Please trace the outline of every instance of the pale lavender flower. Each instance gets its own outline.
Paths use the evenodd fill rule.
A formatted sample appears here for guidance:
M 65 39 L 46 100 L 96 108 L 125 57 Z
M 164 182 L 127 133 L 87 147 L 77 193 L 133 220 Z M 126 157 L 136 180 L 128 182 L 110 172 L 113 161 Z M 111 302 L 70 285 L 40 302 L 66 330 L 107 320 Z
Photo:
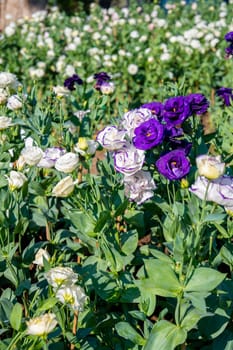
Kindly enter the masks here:
M 141 204 L 150 198 L 154 196 L 153 190 L 157 189 L 155 183 L 149 172 L 141 170 L 130 176 L 125 176 L 124 178 L 125 194 L 130 200 L 135 202 L 139 205 Z
M 37 165 L 37 167 L 46 168 L 52 168 L 55 164 L 58 159 L 66 153 L 66 150 L 62 148 L 58 147 L 52 147 L 46 149 L 41 160 L 40 161 Z
M 116 170 L 125 175 L 132 175 L 142 169 L 145 157 L 145 152 L 142 150 L 137 149 L 132 145 L 126 145 L 126 146 L 119 150 L 114 152 L 114 165 Z
M 196 179 L 195 183 L 191 186 L 190 191 L 198 197 L 203 200 L 211 201 L 223 206 L 226 210 L 233 211 L 233 177 L 223 175 L 217 179 L 210 181 L 204 176 L 200 176 Z
M 118 130 L 117 127 L 113 126 L 108 126 L 99 132 L 96 138 L 96 141 L 101 144 L 101 146 L 105 148 L 110 151 L 119 149 L 123 147 L 126 143 L 125 136 L 127 131 L 123 130 Z

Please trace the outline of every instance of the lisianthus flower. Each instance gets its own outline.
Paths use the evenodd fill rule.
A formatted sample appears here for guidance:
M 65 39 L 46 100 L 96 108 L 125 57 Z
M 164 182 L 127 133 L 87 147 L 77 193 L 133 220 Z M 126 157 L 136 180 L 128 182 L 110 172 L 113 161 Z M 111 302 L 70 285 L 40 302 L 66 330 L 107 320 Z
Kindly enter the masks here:
M 64 88 L 65 86 L 68 90 L 72 91 L 75 90 L 75 86 L 74 85 L 76 84 L 81 85 L 83 84 L 83 80 L 76 74 L 73 74 L 71 77 L 67 78 L 64 82 Z
M 162 143 L 164 136 L 164 125 L 163 125 L 157 120 L 153 118 L 150 119 L 140 124 L 134 131 L 135 136 L 133 139 L 133 143 L 136 148 L 143 150 L 148 150 Z
M 188 101 L 187 101 L 186 97 L 182 96 L 176 96 L 178 97 L 173 97 L 168 99 L 165 103 L 164 106 L 163 117 L 165 122 L 170 126 L 175 126 L 183 123 L 191 114 L 191 112 Z
M 233 43 L 231 43 L 226 49 L 225 47 L 226 58 L 230 58 L 228 57 L 233 56 Z
M 198 94 L 189 94 L 186 98 L 189 104 L 190 109 L 192 114 L 196 114 L 200 115 L 201 114 L 206 113 L 209 106 L 209 102 L 206 97 L 202 94 L 196 93 Z
M 108 82 L 104 81 L 100 84 L 99 85 L 99 90 L 100 90 L 102 94 L 107 95 L 109 95 L 113 93 L 115 89 L 115 86 L 113 82 Z
M 139 107 L 142 108 L 146 108 L 150 110 L 151 110 L 151 112 L 157 116 L 159 120 L 162 118 L 162 115 L 164 107 L 162 103 L 160 102 L 155 101 L 147 103 L 146 103 Z
M 57 324 L 56 315 L 53 313 L 49 313 L 33 318 L 26 322 L 27 326 L 27 334 L 30 335 L 40 336 L 44 336 L 48 334 L 53 331 Z
M 54 288 L 60 287 L 63 285 L 71 285 L 77 282 L 78 278 L 78 276 L 71 268 L 67 267 L 53 267 L 55 268 L 51 268 L 47 273 L 46 271 L 45 276 L 49 284 Z
M 114 152 L 114 165 L 116 170 L 125 175 L 132 175 L 136 173 L 138 171 L 142 169 L 145 157 L 144 151 L 142 150 L 137 149 L 132 145 L 129 145 L 125 146 L 121 149 Z
M 44 265 L 44 259 L 48 261 L 48 263 L 51 258 L 50 255 L 45 249 L 41 248 L 40 248 L 35 255 L 35 260 L 34 258 L 33 264 L 43 267 Z
M 233 90 L 232 88 L 222 87 L 220 88 L 216 91 L 216 94 L 221 98 L 222 98 L 225 105 L 226 106 L 230 106 L 231 104 L 232 99 L 233 101 Z
M 233 177 L 223 175 L 215 180 L 209 181 L 205 176 L 199 176 L 196 180 L 194 184 L 190 187 L 190 191 L 198 197 L 203 200 L 211 201 L 223 206 L 224 206 L 225 210 L 229 211 L 233 211 Z
M 44 151 L 43 156 L 40 161 L 41 162 L 37 163 L 37 167 L 44 168 L 52 168 L 55 164 L 58 159 L 66 153 L 66 150 L 60 147 L 51 147 L 49 148 L 48 148 Z
M 79 286 L 75 285 L 63 285 L 57 290 L 56 295 L 57 299 L 58 298 L 60 302 L 64 304 L 68 304 L 74 311 L 83 311 L 84 307 L 84 304 L 87 298 L 86 294 L 85 294 L 83 289 Z
M 20 189 L 24 184 L 27 180 L 26 176 L 22 173 L 17 171 L 12 170 L 10 173 L 9 177 L 7 176 L 6 176 L 7 178 L 10 190 L 13 191 L 17 189 Z
M 108 150 L 116 150 L 122 148 L 126 143 L 125 136 L 127 131 L 123 130 L 118 130 L 116 126 L 107 126 L 97 134 L 96 141 L 102 145 L 102 147 L 106 148 Z
M 196 158 L 197 169 L 198 167 L 198 172 L 200 176 L 204 176 L 208 179 L 211 180 L 219 178 L 220 176 L 224 174 L 225 170 L 225 163 L 221 162 L 221 158 L 222 157 L 218 156 L 201 155 Z
M 129 137 L 131 138 L 134 136 L 134 132 L 135 128 L 139 126 L 142 123 L 154 117 L 151 111 L 152 110 L 150 110 L 146 108 L 139 108 L 137 109 L 131 110 L 125 113 L 122 118 L 121 123 L 122 127 L 126 130 Z
M 168 179 L 171 180 L 178 180 L 182 178 L 188 174 L 190 170 L 190 163 L 186 156 L 185 151 L 181 149 L 177 149 L 172 151 L 171 151 L 163 155 L 157 160 L 156 165 L 157 168 L 160 173 Z
M 104 85 L 104 83 L 109 82 L 111 78 L 106 72 L 98 72 L 100 73 L 95 73 L 94 76 L 95 81 L 96 79 L 96 83 L 94 87 L 94 88 L 99 91 L 100 90 L 102 85 Z
M 227 42 L 229 42 L 233 43 L 233 32 L 231 31 L 232 32 L 228 32 L 224 37 Z
M 139 205 L 141 204 L 150 198 L 153 197 L 154 193 L 153 192 L 156 188 L 155 182 L 151 176 L 150 172 L 149 172 L 141 170 L 130 176 L 125 176 L 124 179 L 124 184 L 125 194 L 130 200 L 135 202 Z

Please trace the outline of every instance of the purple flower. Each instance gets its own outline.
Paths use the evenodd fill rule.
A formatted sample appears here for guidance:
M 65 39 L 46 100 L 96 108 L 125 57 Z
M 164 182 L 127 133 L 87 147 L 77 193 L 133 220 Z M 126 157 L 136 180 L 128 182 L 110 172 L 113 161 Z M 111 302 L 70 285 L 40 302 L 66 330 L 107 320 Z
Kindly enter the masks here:
M 149 119 L 153 118 L 153 114 L 152 114 L 151 110 L 150 110 L 146 108 L 139 108 L 137 109 L 131 110 L 125 113 L 122 118 L 121 122 L 122 128 L 123 128 L 128 131 L 127 132 L 130 138 L 133 138 L 135 134 L 134 133 L 135 128 L 139 126 L 142 123 Z
M 185 151 L 181 149 L 177 149 L 172 151 L 171 151 L 162 156 L 157 160 L 156 165 L 159 172 L 168 179 L 171 180 L 178 180 L 182 178 L 189 173 L 190 167 L 190 163 L 188 159 L 186 157 Z
M 162 117 L 162 115 L 164 107 L 162 103 L 160 102 L 155 101 L 153 102 L 146 103 L 139 107 L 142 108 L 146 108 L 151 110 L 153 114 L 155 114 L 158 118 Z
M 191 113 L 188 101 L 187 101 L 186 97 L 182 96 L 176 96 L 178 97 L 174 97 L 170 98 L 165 102 L 164 107 L 163 117 L 165 122 L 170 126 L 175 126 L 180 124 L 184 122 L 191 114 Z
M 200 115 L 201 114 L 206 113 L 207 110 L 209 106 L 209 102 L 205 96 L 201 94 L 197 93 L 198 94 L 191 94 L 187 96 L 186 97 L 187 100 L 189 104 L 190 109 L 192 114 L 196 114 Z
M 227 42 L 229 42 L 233 43 L 233 32 L 228 32 L 224 37 Z
M 135 137 L 133 138 L 133 142 L 134 146 L 138 149 L 144 150 L 148 150 L 162 143 L 164 136 L 164 126 L 157 120 L 153 118 L 150 119 L 142 123 L 137 127 L 136 127 L 134 131 Z
M 73 74 L 72 76 L 68 78 L 64 81 L 64 85 L 67 89 L 71 91 L 75 90 L 75 83 L 79 85 L 82 85 L 83 84 L 83 80 L 76 74 Z
M 100 80 L 99 79 L 103 81 L 108 81 L 112 78 L 105 72 L 98 72 L 100 73 L 95 73 L 94 75 L 94 79 L 96 80 Z
M 225 49 L 226 57 L 224 58 L 230 58 L 228 57 L 233 56 L 233 43 L 232 43 L 226 48 Z
M 102 85 L 104 85 L 107 81 L 108 83 L 111 78 L 106 72 L 100 72 L 95 74 L 94 75 L 94 79 L 96 80 L 95 89 L 99 91 L 100 90 Z
M 225 106 L 229 106 L 231 105 L 231 101 L 233 100 L 232 88 L 220 87 L 222 88 L 219 88 L 216 92 L 217 95 L 223 99 Z

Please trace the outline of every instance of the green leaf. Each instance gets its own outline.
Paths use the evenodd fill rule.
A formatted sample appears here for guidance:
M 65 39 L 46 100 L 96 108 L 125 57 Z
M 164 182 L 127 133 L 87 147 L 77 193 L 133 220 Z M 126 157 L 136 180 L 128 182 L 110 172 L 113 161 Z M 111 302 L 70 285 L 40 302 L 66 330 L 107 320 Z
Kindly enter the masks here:
M 195 327 L 198 322 L 201 318 L 205 316 L 205 313 L 204 313 L 197 309 L 191 309 L 186 315 L 182 321 L 181 326 L 183 328 L 188 332 L 190 330 Z
M 127 223 L 132 225 L 136 227 L 137 228 L 144 228 L 144 213 L 143 211 L 131 210 L 129 211 L 127 211 L 124 216 L 125 220 Z
M 127 255 L 127 254 L 131 254 L 136 250 L 138 243 L 138 234 L 136 230 L 130 230 L 132 231 L 125 232 L 122 234 L 121 241 L 122 244 L 121 249 L 123 253 Z
M 177 345 L 183 344 L 185 341 L 187 336 L 187 332 L 183 329 L 165 320 L 160 320 L 162 321 L 157 322 L 153 328 L 148 339 L 146 344 L 143 350 L 161 349 L 167 350 L 171 350 L 175 349 Z
M 90 216 L 82 212 L 77 212 L 70 213 L 70 219 L 72 223 L 82 234 L 86 234 L 92 236 L 96 236 L 96 233 L 94 233 L 95 224 L 94 220 L 91 219 Z
M 130 324 L 126 322 L 118 322 L 115 327 L 118 334 L 125 339 L 129 340 L 135 344 L 139 345 L 143 345 L 145 344 L 145 340 Z
M 156 259 L 150 259 L 145 261 L 145 268 L 149 278 L 144 279 L 140 281 L 135 281 L 136 285 L 140 282 L 144 289 L 148 288 L 148 291 L 153 292 L 157 295 L 168 297 L 176 297 L 181 291 L 182 287 L 177 277 L 170 264 L 164 261 Z
M 220 213 L 216 213 L 214 214 L 210 214 L 205 217 L 203 221 L 204 222 L 210 222 L 219 221 L 219 222 L 223 220 L 226 216 L 226 214 Z
M 39 312 L 44 311 L 46 311 L 53 308 L 58 302 L 58 299 L 54 297 L 51 297 L 51 298 L 44 300 L 41 304 L 38 309 Z
M 16 303 L 13 308 L 10 317 L 10 323 L 13 329 L 17 330 L 17 332 L 20 328 L 22 319 L 22 311 L 23 313 L 22 305 L 18 303 Z
M 210 291 L 214 289 L 223 281 L 227 274 L 223 274 L 213 269 L 204 267 L 196 268 L 191 278 L 187 284 L 184 289 L 187 293 L 187 291 L 193 292 L 194 291 L 201 292 L 205 292 Z

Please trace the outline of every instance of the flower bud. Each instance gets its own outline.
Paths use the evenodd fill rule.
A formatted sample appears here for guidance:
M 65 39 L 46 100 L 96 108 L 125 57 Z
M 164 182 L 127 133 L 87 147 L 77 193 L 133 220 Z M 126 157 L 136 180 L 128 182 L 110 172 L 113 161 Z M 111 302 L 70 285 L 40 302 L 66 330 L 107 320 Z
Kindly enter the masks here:
M 224 174 L 225 170 L 225 163 L 220 162 L 222 161 L 220 156 L 213 157 L 215 156 L 201 155 L 196 158 L 196 162 L 198 170 L 200 176 L 203 176 L 210 180 L 213 180 L 218 178 Z

